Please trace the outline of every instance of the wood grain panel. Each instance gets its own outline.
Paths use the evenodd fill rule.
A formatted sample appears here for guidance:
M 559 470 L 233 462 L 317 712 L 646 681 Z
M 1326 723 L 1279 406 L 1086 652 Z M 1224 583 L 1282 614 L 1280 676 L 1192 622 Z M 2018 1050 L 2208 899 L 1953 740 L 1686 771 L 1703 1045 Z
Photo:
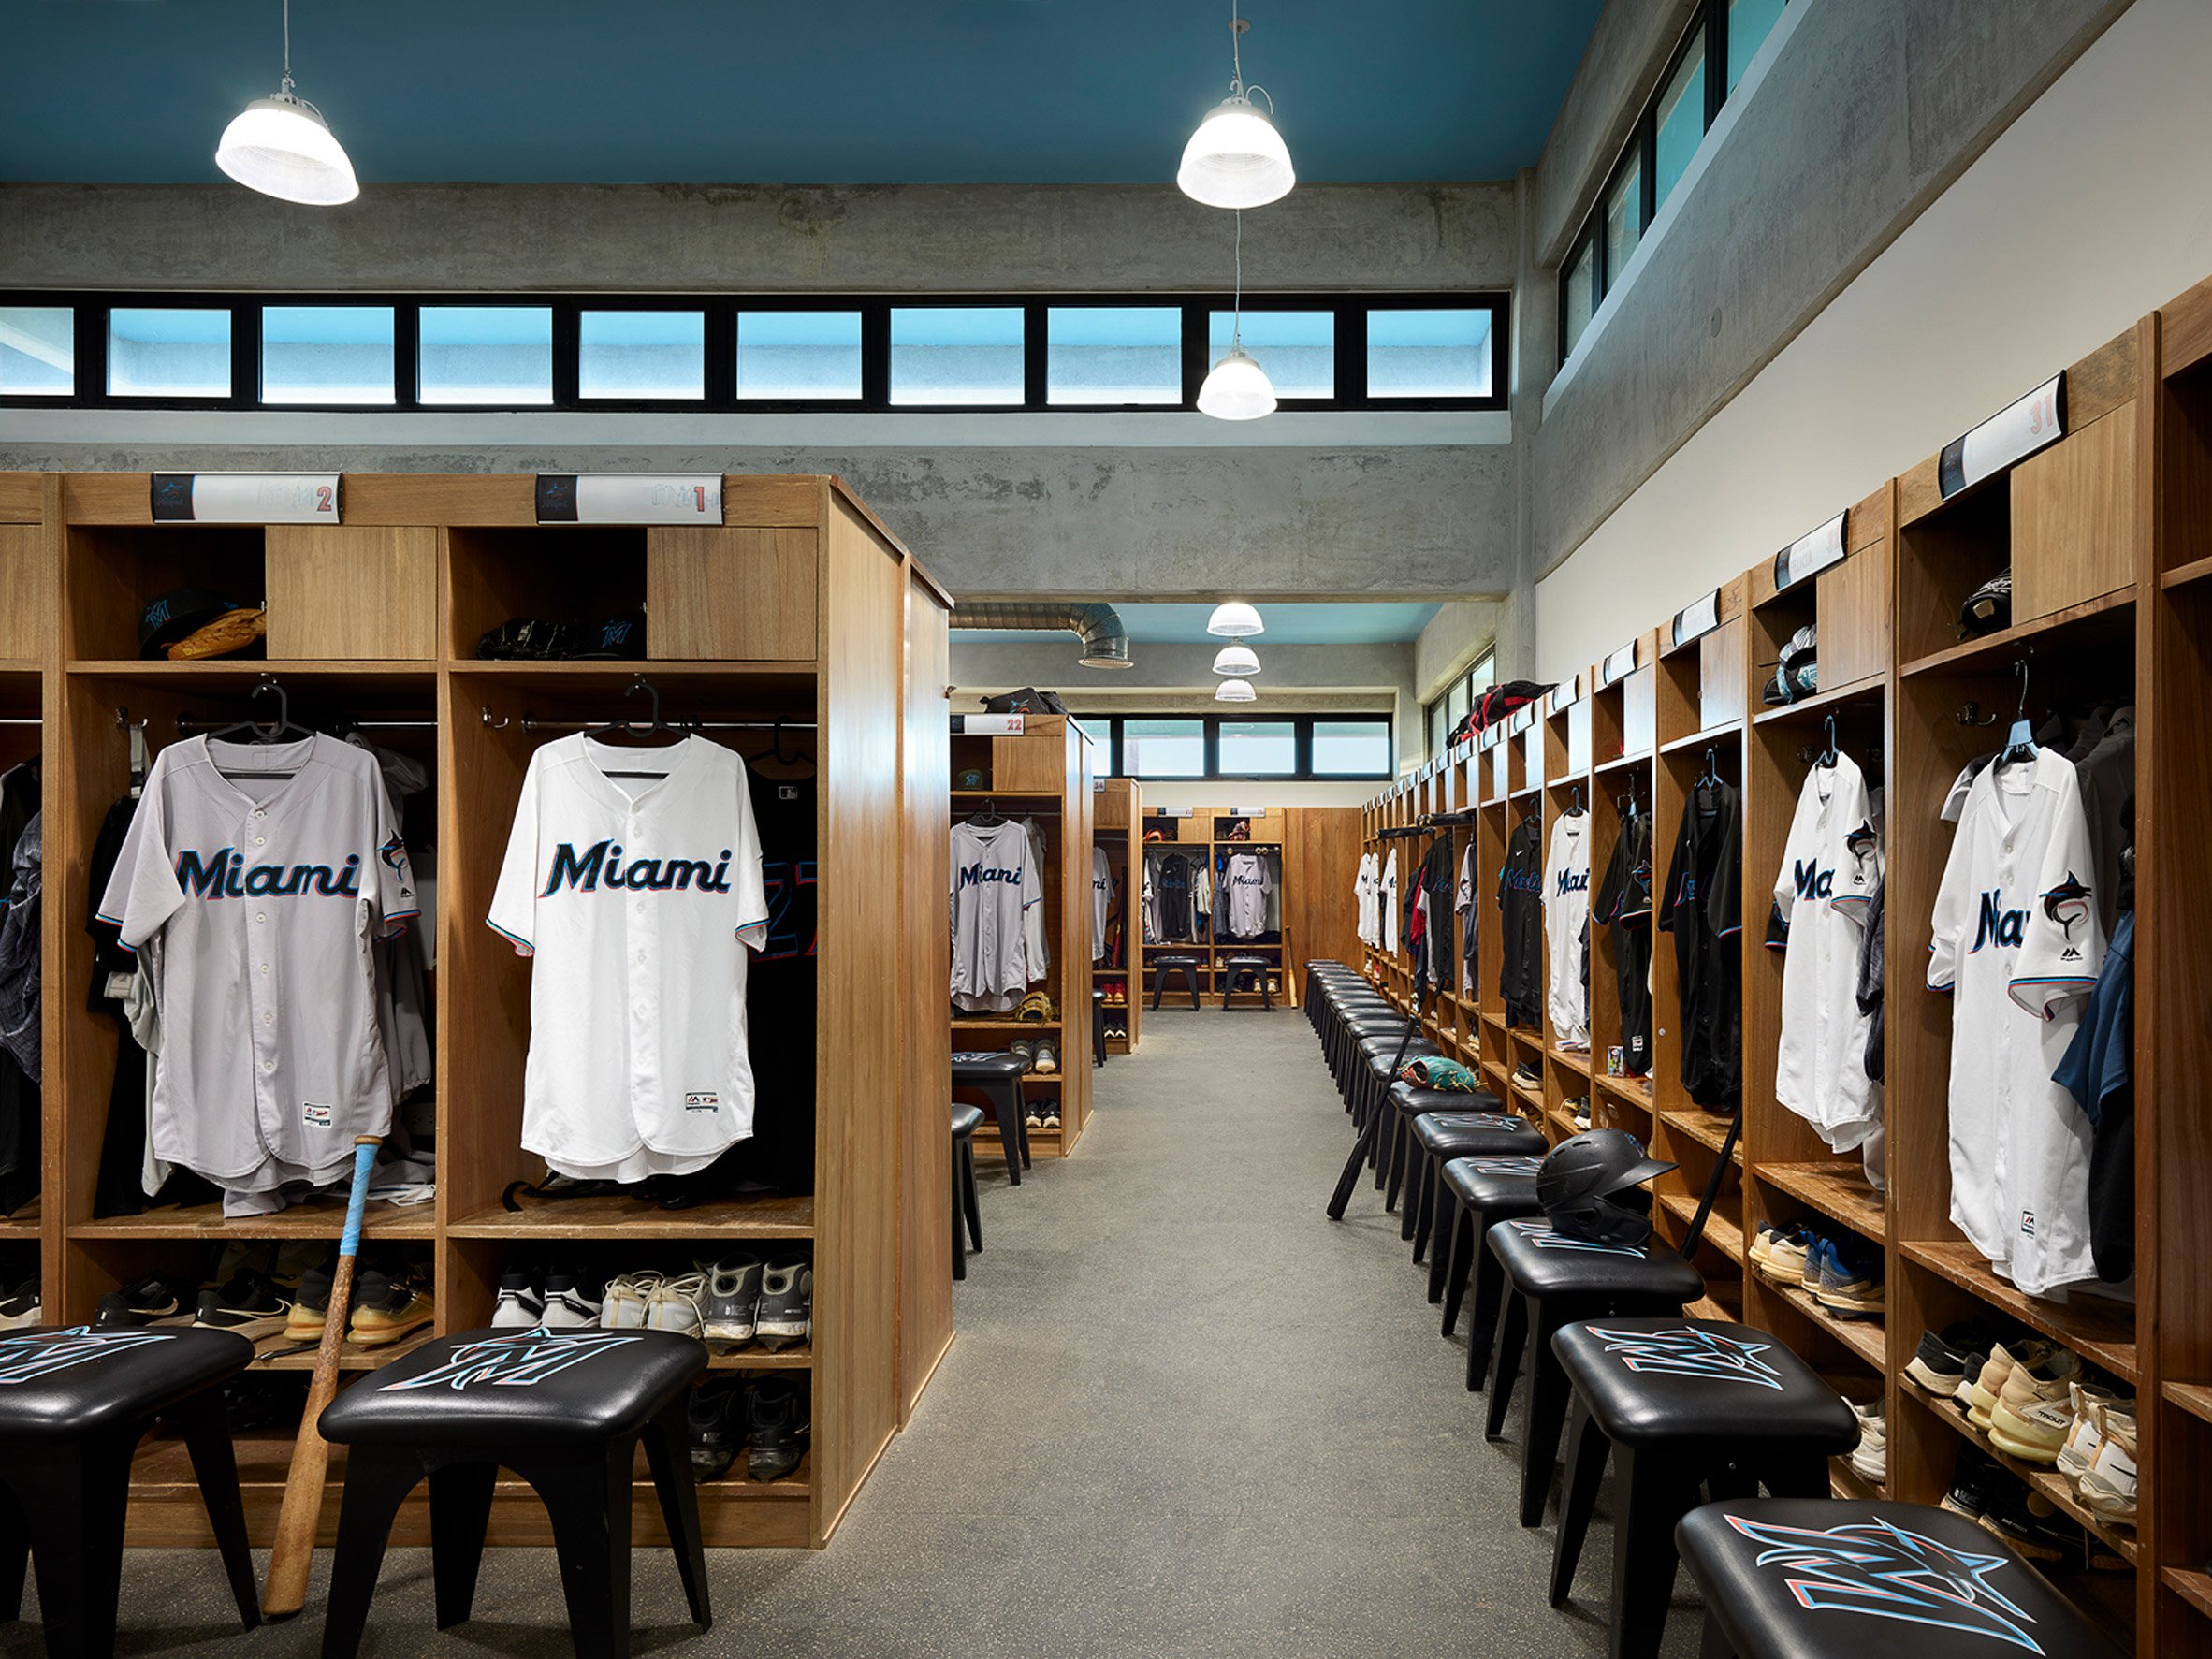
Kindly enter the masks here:
M 268 604 L 268 654 L 274 660 L 429 660 L 438 657 L 439 531 L 431 527 L 281 526 L 264 531 L 264 588 Z
M 55 629 L 46 569 L 48 536 L 43 527 L 36 523 L 0 523 L 0 660 L 30 661 L 45 657 Z
M 815 528 L 827 520 L 826 477 L 817 474 L 777 474 L 769 475 L 725 475 L 723 482 L 723 523 L 730 527 L 776 528 Z M 886 543 L 892 540 L 876 526 L 874 517 L 848 491 L 839 495 L 848 511 L 877 530 Z
M 2160 310 L 2161 373 L 2169 378 L 2187 371 L 2212 355 L 2212 278 L 2192 287 Z
M 649 621 L 648 649 L 655 658 L 677 660 L 808 661 L 817 654 L 819 537 L 813 529 L 706 529 L 654 526 L 647 531 L 647 609 Z
M 1067 788 L 1068 743 L 1075 740 L 1068 731 L 1068 721 L 1065 716 L 1031 715 L 1025 717 L 1023 733 L 1017 736 L 992 738 L 989 787 L 999 791 L 1059 793 Z M 1006 808 L 1009 816 L 1019 816 L 1012 808 Z
M 2131 327 L 2067 368 L 2066 420 L 2069 432 L 2078 431 L 2136 399 L 2142 353 L 2136 327 Z
M 1849 509 L 1845 531 L 1848 549 L 1854 552 L 1884 543 L 1891 531 L 1895 517 L 1892 482 L 1885 481 L 1880 487 Z
M 2131 401 L 2021 463 L 2011 475 L 2015 624 L 2033 619 L 2131 585 L 2147 531 L 2136 488 L 2138 410 Z
M 1823 688 L 1845 686 L 1888 671 L 1890 648 L 1890 597 L 1891 561 L 1886 545 L 1877 541 L 1816 576 L 1819 683 Z
M 1363 848 L 1361 809 L 1353 808 L 1297 808 L 1287 809 L 1284 847 L 1284 959 L 1290 975 L 1300 974 L 1307 960 L 1332 960 L 1357 966 L 1362 953 L 1353 884 Z M 1285 997 L 1291 996 L 1291 978 L 1285 978 Z M 1296 988 L 1302 995 L 1302 980 Z
M 1700 641 L 1700 674 L 1699 731 L 1743 719 L 1745 709 L 1747 623 L 1739 615 Z
M 413 473 L 386 474 L 348 473 L 342 477 L 340 510 L 346 525 L 529 526 L 536 524 L 536 479 L 534 473 Z
M 42 518 L 45 475 L 37 473 L 0 472 L 0 523 L 37 524 Z

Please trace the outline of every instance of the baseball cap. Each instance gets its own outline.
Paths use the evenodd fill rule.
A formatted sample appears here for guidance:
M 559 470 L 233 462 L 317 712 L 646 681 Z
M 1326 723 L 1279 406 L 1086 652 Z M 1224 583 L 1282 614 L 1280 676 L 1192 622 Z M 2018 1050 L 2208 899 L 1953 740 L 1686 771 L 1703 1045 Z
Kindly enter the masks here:
M 612 617 L 598 624 L 581 630 L 583 648 L 575 653 L 580 659 L 644 659 L 646 655 L 646 618 L 642 608 Z
M 198 630 L 203 625 L 240 607 L 227 599 L 197 588 L 180 588 L 162 594 L 143 608 L 139 627 L 141 659 L 165 656 L 167 647 Z

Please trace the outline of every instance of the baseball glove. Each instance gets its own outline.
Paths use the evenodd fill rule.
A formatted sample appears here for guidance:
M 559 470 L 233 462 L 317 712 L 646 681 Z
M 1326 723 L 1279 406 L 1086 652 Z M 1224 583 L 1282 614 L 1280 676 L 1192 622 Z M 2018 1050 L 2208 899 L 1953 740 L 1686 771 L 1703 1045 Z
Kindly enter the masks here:
M 231 609 L 166 648 L 170 661 L 197 661 L 227 656 L 245 649 L 263 639 L 266 629 L 266 613 L 258 608 Z

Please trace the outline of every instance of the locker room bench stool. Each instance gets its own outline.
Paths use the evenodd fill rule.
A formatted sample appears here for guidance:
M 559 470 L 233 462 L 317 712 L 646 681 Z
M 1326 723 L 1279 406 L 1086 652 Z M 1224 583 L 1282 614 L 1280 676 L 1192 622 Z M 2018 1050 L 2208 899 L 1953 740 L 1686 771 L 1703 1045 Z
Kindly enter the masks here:
M 225 1416 L 220 1385 L 246 1369 L 254 1346 L 237 1333 L 191 1328 L 98 1332 L 78 1326 L 39 1328 L 0 1335 L 0 1623 L 19 1619 L 26 1564 L 36 1568 L 46 1651 L 51 1659 L 108 1659 L 114 1650 L 132 1452 L 157 1419 L 166 1419 L 182 1434 L 243 1626 L 259 1624 L 258 1588 L 250 1553 L 231 1435 Z
M 1311 1021 L 1315 1018 L 1324 991 L 1332 986 L 1346 983 L 1359 978 L 1355 970 L 1337 961 L 1316 959 L 1303 962 L 1301 966 L 1304 978 L 1304 991 L 1301 1003 Z
M 1190 997 L 1191 1007 L 1196 1011 L 1201 1006 L 1196 957 L 1188 955 L 1155 955 L 1152 959 L 1153 983 L 1151 1008 L 1157 1011 L 1159 1008 L 1168 975 L 1171 971 L 1180 973 L 1184 979 Z
M 1106 1033 L 1105 995 L 1104 989 L 1094 988 L 1091 993 L 1092 1063 L 1095 1067 L 1106 1065 L 1108 1058 Z
M 1441 1260 L 1448 1241 L 1439 1218 L 1451 1199 L 1441 1183 L 1442 1167 L 1456 1158 L 1472 1156 L 1543 1155 L 1549 1147 L 1540 1130 L 1485 1094 L 1441 1094 L 1442 1105 L 1411 1100 L 1392 1094 L 1401 1120 L 1408 1124 L 1409 1165 L 1403 1203 L 1402 1238 L 1410 1230 L 1417 1264 L 1426 1256 Z M 1430 1300 L 1441 1301 L 1443 1273 L 1432 1260 Z M 1408 1088 L 1409 1095 L 1438 1094 Z
M 1272 993 L 1268 990 L 1267 975 L 1275 967 L 1269 958 L 1250 955 L 1231 955 L 1223 962 L 1226 975 L 1221 993 L 1221 1007 L 1225 1012 L 1230 1010 L 1231 997 L 1239 994 L 1239 982 L 1248 979 L 1252 982 L 1252 990 L 1260 996 L 1265 1011 L 1273 1011 Z
M 1355 1125 L 1363 1130 L 1372 1117 L 1390 1109 L 1390 1090 L 1399 1079 L 1398 1069 L 1415 1058 L 1442 1056 L 1439 1047 L 1417 1032 L 1407 1041 L 1404 1019 L 1399 1019 L 1395 1030 L 1361 1039 L 1353 1071 L 1357 1095 L 1353 1113 Z M 1383 1187 L 1390 1169 L 1390 1123 L 1380 1122 L 1373 1149 L 1377 1188 Z
M 1402 1239 L 1425 1238 L 1427 1220 L 1419 1184 L 1433 1174 L 1434 1165 L 1423 1162 L 1426 1146 L 1419 1128 L 1421 1117 L 1441 1113 L 1462 1121 L 1483 1115 L 1485 1122 L 1460 1121 L 1449 1126 L 1455 1132 L 1472 1129 L 1515 1130 L 1527 1128 L 1524 1120 L 1510 1116 L 1497 1098 L 1487 1091 L 1453 1092 L 1430 1088 L 1402 1078 L 1388 1083 L 1383 1105 L 1390 1117 L 1383 1127 L 1387 1141 L 1383 1155 L 1389 1158 L 1386 1210 L 1397 1207 L 1403 1192 Z M 1453 1151 L 1454 1138 L 1441 1124 L 1431 1129 L 1429 1138 L 1450 1157 L 1486 1151 L 1525 1150 L 1524 1145 L 1492 1146 L 1492 1137 L 1479 1135 Z M 1414 1259 L 1421 1260 L 1423 1245 L 1417 1242 Z
M 969 1244 L 979 1253 L 982 1247 L 979 1198 L 975 1173 L 973 1136 L 982 1120 L 982 1109 L 971 1104 L 953 1103 L 951 1108 L 952 1167 L 952 1270 L 954 1280 L 965 1280 Z
M 1002 1052 L 960 1051 L 951 1055 L 951 1078 L 953 1090 L 969 1090 L 981 1095 L 988 1101 L 999 1133 L 1010 1186 L 1021 1185 L 1021 1171 L 1031 1163 L 1027 1135 L 1020 1084 L 1028 1065 L 1020 1055 Z
M 1708 1505 L 1682 1518 L 1674 1534 L 1679 1553 L 1703 1592 L 1707 1659 L 1862 1659 L 1871 1650 L 1898 1659 L 1958 1659 L 1962 1634 L 1979 1637 L 1970 1649 L 1993 1654 L 2038 1652 L 2051 1659 L 2120 1659 L 2120 1650 L 2004 1541 L 1965 1518 L 1934 1506 L 1877 1501 L 1751 1498 Z
M 1565 1500 L 1556 1540 L 1550 1599 L 1554 1608 L 1565 1603 L 1609 1455 L 1616 1473 L 1611 1659 L 1654 1659 L 1660 1649 L 1678 1564 L 1675 1524 L 1697 1506 L 1701 1483 L 1718 1502 L 1750 1499 L 1762 1485 L 1776 1498 L 1826 1500 L 1829 1490 L 1827 1460 L 1855 1447 L 1858 1423 L 1848 1404 L 1772 1334 L 1725 1320 L 1631 1317 L 1566 1325 L 1553 1339 L 1554 1353 L 1572 1389 L 1574 1411 Z M 1853 1637 L 1861 1652 L 1899 1640 L 1894 1622 Z
M 1322 1035 L 1324 1055 L 1336 1085 L 1350 1106 L 1350 1054 L 1360 1039 L 1404 1029 L 1405 1018 L 1388 1002 L 1379 998 L 1370 1001 L 1354 1001 L 1333 1011 Z
M 433 1340 L 341 1392 L 319 1419 L 325 1439 L 349 1448 L 322 1648 L 323 1659 L 353 1659 L 358 1650 L 394 1516 L 409 1493 L 428 1477 L 437 1626 L 446 1629 L 470 1618 L 497 1473 L 509 1468 L 535 1490 L 547 1510 L 577 1659 L 623 1659 L 631 1643 L 632 1469 L 642 1440 L 692 1621 L 704 1631 L 713 1621 L 685 1418 L 690 1387 L 708 1370 L 707 1349 L 693 1337 L 658 1331 L 539 1330 L 478 1330 Z
M 1481 1390 L 1493 1346 L 1504 1282 L 1503 1269 L 1486 1246 L 1488 1234 L 1492 1226 L 1514 1218 L 1538 1216 L 1542 1210 L 1535 1195 L 1535 1177 L 1543 1154 L 1533 1149 L 1524 1155 L 1464 1157 L 1445 1163 L 1441 1186 L 1449 1193 L 1453 1215 L 1448 1223 L 1439 1220 L 1434 1259 L 1445 1262 L 1442 1334 L 1451 1338 L 1472 1277 L 1474 1289 L 1465 1387 L 1471 1392 Z
M 1520 1517 L 1523 1527 L 1539 1526 L 1557 1460 L 1570 1388 L 1552 1342 L 1562 1327 L 1598 1318 L 1679 1316 L 1682 1308 L 1704 1294 L 1703 1274 L 1674 1249 L 1655 1240 L 1641 1247 L 1599 1245 L 1561 1233 L 1540 1217 L 1522 1217 L 1491 1229 L 1485 1243 L 1502 1270 L 1504 1298 L 1493 1355 L 1486 1433 L 1493 1440 L 1501 1433 L 1524 1347 L 1529 1348 L 1530 1375 L 1523 1421 L 1523 1461 Z

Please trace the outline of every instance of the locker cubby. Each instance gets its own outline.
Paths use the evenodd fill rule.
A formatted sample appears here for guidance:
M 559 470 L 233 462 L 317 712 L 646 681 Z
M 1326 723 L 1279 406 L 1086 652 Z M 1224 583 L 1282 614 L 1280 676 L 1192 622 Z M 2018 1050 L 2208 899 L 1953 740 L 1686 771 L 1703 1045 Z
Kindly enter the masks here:
M 69 527 L 64 586 L 64 656 L 70 661 L 132 661 L 140 658 L 140 622 L 146 608 L 166 593 L 183 588 L 203 589 L 238 607 L 260 607 L 268 600 L 262 526 L 79 524 Z
M 446 655 L 459 662 L 477 660 L 482 634 L 513 618 L 531 618 L 586 627 L 646 607 L 648 529 L 641 526 L 456 526 L 446 531 L 449 562 Z M 655 648 L 648 617 L 648 649 Z

